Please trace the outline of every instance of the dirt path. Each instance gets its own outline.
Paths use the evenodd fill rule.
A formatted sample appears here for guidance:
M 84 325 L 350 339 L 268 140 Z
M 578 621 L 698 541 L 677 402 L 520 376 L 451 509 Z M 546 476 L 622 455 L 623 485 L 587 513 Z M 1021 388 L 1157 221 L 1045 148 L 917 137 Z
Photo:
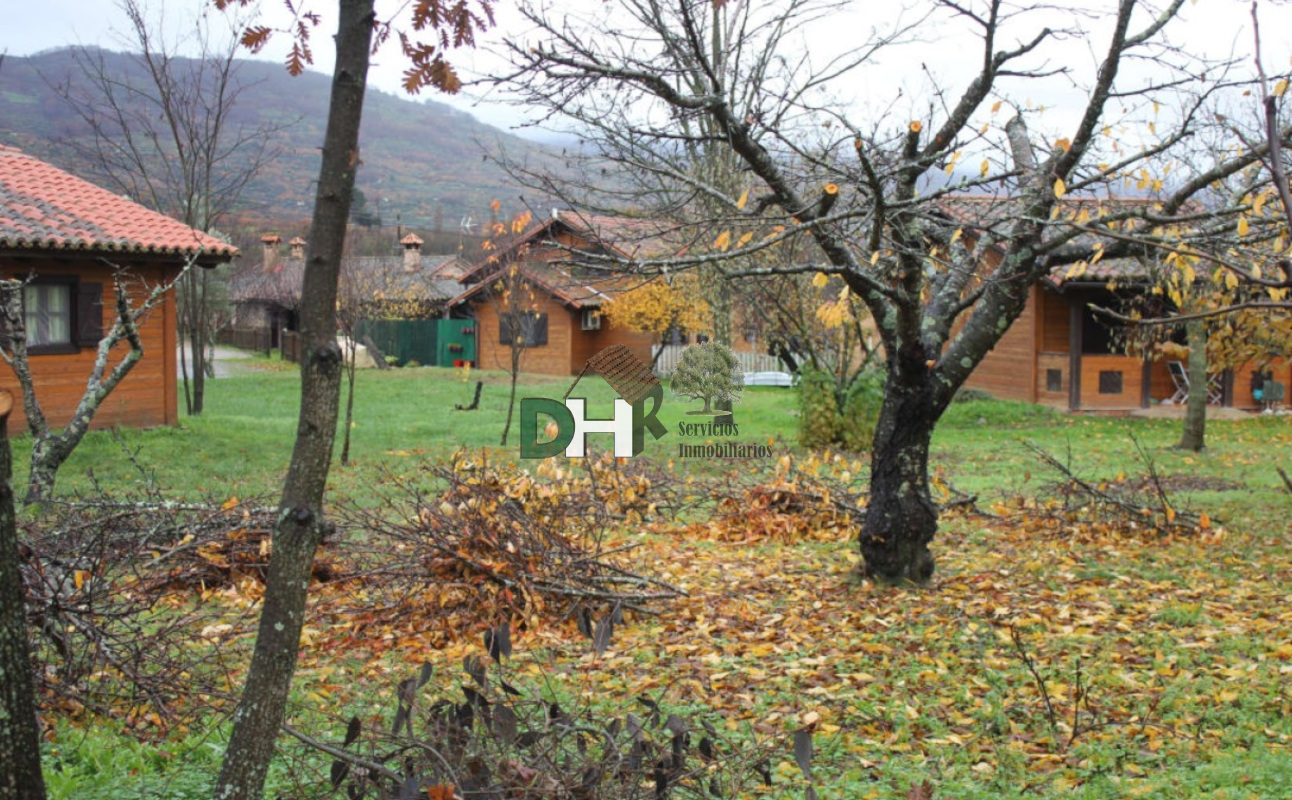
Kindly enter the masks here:
M 266 371 L 257 364 L 254 354 L 233 348 L 216 345 L 214 352 L 214 365 L 215 379 L 241 376 Z M 192 362 L 188 355 L 188 351 L 184 349 L 184 353 L 177 353 L 177 375 L 179 368 L 179 358 L 184 357 L 191 371 Z

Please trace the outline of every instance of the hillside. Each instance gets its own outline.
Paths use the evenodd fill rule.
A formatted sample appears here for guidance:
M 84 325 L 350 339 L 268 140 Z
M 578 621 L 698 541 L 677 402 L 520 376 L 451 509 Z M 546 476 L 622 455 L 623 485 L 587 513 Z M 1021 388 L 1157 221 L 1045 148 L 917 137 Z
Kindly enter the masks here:
M 392 225 L 398 213 L 401 223 L 433 231 L 439 218 L 444 229 L 457 229 L 462 218 L 470 214 L 477 222 L 490 219 L 490 202 L 499 200 L 504 216 L 519 210 L 521 191 L 500 168 L 482 157 L 486 149 L 506 148 L 507 153 L 534 161 L 552 158 L 541 146 L 479 122 L 470 115 L 434 101 L 419 101 L 371 90 L 365 106 L 361 143 L 363 164 L 357 179 L 371 209 Z M 244 88 L 231 116 L 234 125 L 252 129 L 268 126 L 283 126 L 271 141 L 278 152 L 244 193 L 239 218 L 250 224 L 301 219 L 310 213 L 327 110 L 330 77 L 310 71 L 291 78 L 279 64 L 242 59 L 237 75 Z M 89 142 L 89 128 L 49 86 L 82 77 L 68 48 L 24 57 L 7 56 L 0 71 L 0 143 L 12 145 L 93 181 L 93 169 L 77 148 Z M 124 54 L 102 53 L 111 72 L 137 80 L 142 75 L 132 59 Z M 537 208 L 547 204 L 542 198 L 531 198 Z

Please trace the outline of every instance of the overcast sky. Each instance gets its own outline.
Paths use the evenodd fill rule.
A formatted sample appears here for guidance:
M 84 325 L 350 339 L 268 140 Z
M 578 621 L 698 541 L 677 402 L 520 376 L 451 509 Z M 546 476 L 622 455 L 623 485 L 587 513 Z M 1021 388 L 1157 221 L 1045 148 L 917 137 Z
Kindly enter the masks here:
M 5 19 L 0 31 L 0 50 L 18 56 L 67 45 L 94 44 L 120 49 L 118 30 L 124 28 L 120 13 L 111 0 L 5 0 Z M 922 65 L 950 86 L 961 86 L 979 58 L 965 25 L 930 26 L 923 42 L 890 52 L 853 80 L 842 84 L 847 100 L 859 108 L 888 106 L 900 85 L 928 79 L 915 65 Z M 1250 0 L 1193 0 L 1185 6 L 1183 21 L 1169 28 L 1173 41 L 1189 52 L 1220 56 L 1233 52 L 1248 57 L 1245 70 L 1250 71 Z M 814 50 L 839 49 L 854 43 L 872 27 L 892 19 L 901 5 L 890 0 L 856 0 L 850 11 L 816 32 L 808 45 Z M 1282 34 L 1292 28 L 1292 4 L 1262 0 L 1261 17 L 1267 70 L 1273 73 L 1287 72 L 1292 54 L 1292 38 Z M 1045 88 L 1009 99 L 1047 105 L 1047 119 L 1057 129 L 1068 128 L 1083 98 L 1082 86 L 1093 70 L 1078 70 L 1079 82 L 1047 81 Z M 492 124 L 508 128 L 523 118 L 523 111 L 500 103 L 426 93 L 427 97 L 451 103 Z M 315 70 L 331 70 L 331 34 L 335 30 L 334 0 L 297 0 L 299 5 L 318 11 L 325 17 L 314 38 Z M 390 45 L 375 60 L 370 77 L 370 84 L 385 91 L 400 92 L 401 55 Z M 1090 43 L 1071 42 L 1052 46 L 1046 53 L 1050 63 L 1086 67 L 1097 57 Z M 499 0 L 499 27 L 489 38 L 527 36 L 508 0 Z M 1101 48 L 1106 35 L 1097 22 L 1100 11 L 1113 9 L 1114 0 L 1083 0 L 1093 16 L 1075 22 L 1095 32 L 1093 48 Z M 209 6 L 202 0 L 165 0 L 165 9 L 171 21 L 182 20 Z M 452 59 L 466 72 L 495 68 L 499 62 L 486 53 L 460 53 Z M 595 18 L 607 6 L 602 0 L 568 0 L 550 3 L 551 7 L 576 9 Z M 264 0 L 262 18 L 270 25 L 283 25 L 286 15 L 281 0 Z M 1029 21 L 1028 30 L 1042 22 L 1058 27 L 1075 24 L 1072 15 L 1055 11 Z M 285 35 L 262 56 L 281 61 L 286 39 Z M 928 97 L 915 86 L 906 85 L 910 97 Z M 149 0 L 152 8 L 160 8 L 160 0 Z

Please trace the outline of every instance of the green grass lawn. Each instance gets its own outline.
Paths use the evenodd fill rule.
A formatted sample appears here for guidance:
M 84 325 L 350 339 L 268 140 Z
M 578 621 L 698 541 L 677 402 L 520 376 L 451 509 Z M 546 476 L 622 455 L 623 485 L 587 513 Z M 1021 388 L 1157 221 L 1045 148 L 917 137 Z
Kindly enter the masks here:
M 1022 443 L 1032 441 L 1072 464 L 1085 477 L 1141 476 L 1146 469 L 1133 437 L 1164 474 L 1190 473 L 1242 484 L 1242 490 L 1216 492 L 1202 487 L 1194 494 L 1219 504 L 1218 515 L 1243 519 L 1251 511 L 1279 501 L 1281 482 L 1273 466 L 1288 459 L 1292 425 L 1288 417 L 1209 422 L 1209 448 L 1204 454 L 1187 454 L 1168 449 L 1179 437 L 1179 420 L 1071 415 L 1021 403 L 978 401 L 953 404 L 937 428 L 930 466 L 944 469 L 958 488 L 990 497 L 1028 491 L 1040 482 L 1054 480 Z M 184 418 L 178 427 L 149 430 L 96 431 L 89 434 L 58 475 L 60 492 L 86 491 L 91 473 L 99 485 L 117 492 L 137 486 L 142 476 L 124 455 L 124 448 L 138 452 L 138 463 L 154 473 L 159 487 L 177 496 L 272 496 L 280 485 L 290 455 L 299 401 L 299 375 L 294 369 L 208 381 L 205 415 Z M 332 487 L 348 495 L 379 479 L 380 468 L 404 469 L 410 461 L 442 458 L 460 447 L 485 449 L 494 458 L 516 459 L 520 426 L 514 420 L 508 447 L 498 446 L 509 400 L 506 374 L 474 372 L 466 383 L 462 371 L 441 367 L 359 372 L 356 394 L 351 467 L 332 471 Z M 775 456 L 804 453 L 797 445 L 797 392 L 791 388 L 751 387 L 734 409 L 741 442 L 770 445 Z M 676 459 L 679 442 L 720 441 L 678 437 L 677 425 L 695 405 L 667 397 L 659 416 L 670 433 L 657 442 L 647 435 L 644 457 L 698 475 L 769 467 L 764 463 Z M 610 416 L 614 391 L 599 377 L 584 377 L 574 395 L 588 397 L 591 413 Z M 525 375 L 516 396 L 562 398 L 572 379 Z M 478 411 L 456 412 L 453 406 L 469 404 L 476 378 L 486 381 Z M 15 438 L 17 480 L 21 481 L 30 440 L 21 435 Z M 609 437 L 593 435 L 590 448 L 609 449 Z
M 1024 445 L 1033 441 L 1093 480 L 1144 479 L 1149 459 L 1179 500 L 1223 524 L 1225 536 L 1159 541 L 1107 531 L 1092 540 L 992 517 L 949 516 L 933 545 L 939 564 L 933 588 L 916 591 L 874 586 L 851 577 L 858 556 L 851 538 L 794 543 L 713 541 L 684 526 L 624 529 L 616 535 L 641 548 L 634 565 L 689 592 L 654 616 L 631 615 L 604 659 L 594 659 L 569 622 L 541 625 L 519 636 L 514 680 L 542 683 L 563 697 L 595 698 L 625 713 L 643 692 L 681 708 L 702 709 L 729 730 L 794 730 L 807 713 L 819 715 L 817 792 L 823 798 L 904 798 L 910 783 L 931 779 L 939 798 L 1059 797 L 1266 798 L 1292 796 L 1292 639 L 1287 587 L 1292 584 L 1292 500 L 1273 467 L 1292 467 L 1292 418 L 1210 422 L 1208 452 L 1174 452 L 1180 421 L 1067 415 L 1023 404 L 973 400 L 951 406 L 935 434 L 931 466 L 961 490 L 979 494 L 981 507 L 1051 497 L 1056 479 Z M 114 492 L 138 486 L 139 475 L 122 455 L 124 444 L 173 496 L 276 497 L 292 442 L 300 379 L 292 370 L 208 382 L 207 413 L 174 429 L 91 433 L 59 476 L 60 492 L 86 490 L 92 479 Z M 485 449 L 493 460 L 515 460 L 518 444 L 498 447 L 507 405 L 506 375 L 488 372 L 479 411 L 457 412 L 474 390 L 456 370 L 423 368 L 360 373 L 351 467 L 332 470 L 333 498 L 364 499 L 387 473 L 408 474 L 426 459 L 441 460 L 460 447 Z M 179 731 L 165 741 L 137 745 L 115 727 L 77 719 L 57 722 L 48 764 L 54 798 L 198 797 L 218 764 L 221 729 Z M 395 682 L 422 660 L 437 665 L 437 692 L 455 692 L 463 654 L 479 651 L 478 639 L 432 646 L 429 631 L 403 628 L 338 651 L 306 648 L 291 713 L 298 726 L 337 733 L 347 714 L 389 715 Z M 700 482 L 726 471 L 771 478 L 782 454 L 809 461 L 795 442 L 798 394 L 791 389 L 753 388 L 735 410 L 739 441 L 772 445 L 767 462 L 680 460 L 676 427 L 692 405 L 667 400 L 660 415 L 670 434 L 648 444 L 644 457 Z M 1096 724 L 1069 747 L 1055 741 L 1032 676 L 1009 643 L 1012 627 L 1020 631 L 1067 724 L 1076 662 L 1082 661 Z M 804 785 L 788 751 L 772 761 L 779 796 L 801 796 Z M 576 392 L 607 416 L 613 393 L 599 378 L 584 378 Z M 561 398 L 570 382 L 530 376 L 517 395 Z M 298 762 L 326 771 L 326 758 L 278 763 L 274 785 L 286 792 L 299 779 Z M 856 488 L 865 488 L 865 454 L 835 465 Z M 17 439 L 19 473 L 28 444 Z

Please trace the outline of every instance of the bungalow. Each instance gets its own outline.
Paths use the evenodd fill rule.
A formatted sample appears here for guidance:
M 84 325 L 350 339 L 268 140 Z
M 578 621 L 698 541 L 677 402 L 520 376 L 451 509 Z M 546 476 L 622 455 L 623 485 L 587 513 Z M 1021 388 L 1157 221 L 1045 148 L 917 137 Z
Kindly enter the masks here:
M 1119 327 L 1095 312 L 1093 308 L 1116 308 L 1151 289 L 1154 283 L 1145 265 L 1133 257 L 1100 261 L 1069 276 L 1067 267 L 1056 270 L 1028 289 L 1026 308 L 966 381 L 966 387 L 983 390 L 998 398 L 1037 403 L 1074 411 L 1122 412 L 1183 401 L 1180 380 L 1183 365 L 1165 356 L 1145 358 L 1127 355 L 1119 344 Z M 1285 354 L 1272 354 L 1268 362 L 1247 364 L 1212 375 L 1212 397 L 1226 406 L 1252 410 L 1261 409 L 1258 373 L 1288 386 L 1292 385 L 1292 365 Z M 963 197 L 950 200 L 952 216 L 966 218 L 968 206 L 1000 203 L 996 198 Z M 1076 200 L 1063 204 L 1070 212 L 1086 201 Z M 1002 255 L 997 251 L 986 256 L 989 266 Z M 1149 201 L 1121 200 L 1121 204 Z
M 305 240 L 298 237 L 291 239 L 286 259 L 280 252 L 281 237 L 272 233 L 262 236 L 262 259 L 233 277 L 230 282 L 230 297 L 235 307 L 232 325 L 234 331 L 262 341 L 266 349 L 281 347 L 280 332 L 298 330 L 297 308 L 300 301 L 305 269 Z M 346 256 L 342 266 L 342 282 L 350 287 L 361 287 L 370 294 L 379 294 L 391 301 L 397 298 L 423 307 L 421 317 L 441 316 L 445 302 L 461 291 L 457 281 L 463 269 L 458 256 L 428 256 L 421 253 L 422 238 L 410 233 L 401 240 L 402 254 L 373 257 Z
M 523 335 L 527 341 L 520 370 L 551 375 L 578 375 L 590 357 L 612 344 L 622 344 L 643 361 L 650 364 L 658 336 L 619 326 L 605 306 L 619 293 L 640 282 L 614 270 L 613 263 L 592 263 L 598 255 L 626 259 L 642 253 L 675 252 L 680 248 L 656 222 L 634 218 L 588 215 L 556 210 L 551 216 L 534 224 L 497 253 L 471 267 L 459 280 L 466 288 L 451 301 L 451 306 L 467 308 L 477 322 L 477 367 L 510 370 L 511 342 L 516 323 L 502 323 L 509 316 L 522 315 Z M 526 291 L 523 310 L 500 298 L 497 287 L 505 281 Z
M 23 292 L 30 365 L 41 406 L 52 427 L 65 426 L 84 392 L 103 332 L 117 321 L 111 297 L 117 269 L 126 271 L 131 298 L 139 300 L 155 287 L 172 281 L 189 260 L 209 269 L 238 255 L 235 247 L 81 179 L 11 147 L 0 145 L 0 277 L 29 281 Z M 140 320 L 144 356 L 113 393 L 101 404 L 93 420 L 93 427 L 127 426 L 146 427 L 177 424 L 177 322 L 174 293 L 168 291 L 162 303 Z M 21 387 L 8 364 L 0 361 L 0 386 L 21 397 Z M 26 426 L 22 409 L 14 409 L 13 425 Z
M 443 365 L 474 359 L 470 325 L 448 319 L 447 301 L 462 290 L 457 280 L 465 268 L 458 256 L 430 256 L 422 254 L 423 239 L 410 232 L 399 241 L 402 252 L 391 256 L 345 256 L 341 266 L 339 295 L 356 339 L 373 343 L 386 355 L 408 364 Z M 281 348 L 286 358 L 293 358 L 292 335 L 298 328 L 298 310 L 305 272 L 305 241 L 297 236 L 289 244 L 288 258 L 282 258 L 279 249 L 281 239 L 275 233 L 262 236 L 263 254 L 262 261 L 232 278 L 229 291 L 235 308 L 231 329 L 224 334 L 224 340 L 234 345 L 265 350 Z

